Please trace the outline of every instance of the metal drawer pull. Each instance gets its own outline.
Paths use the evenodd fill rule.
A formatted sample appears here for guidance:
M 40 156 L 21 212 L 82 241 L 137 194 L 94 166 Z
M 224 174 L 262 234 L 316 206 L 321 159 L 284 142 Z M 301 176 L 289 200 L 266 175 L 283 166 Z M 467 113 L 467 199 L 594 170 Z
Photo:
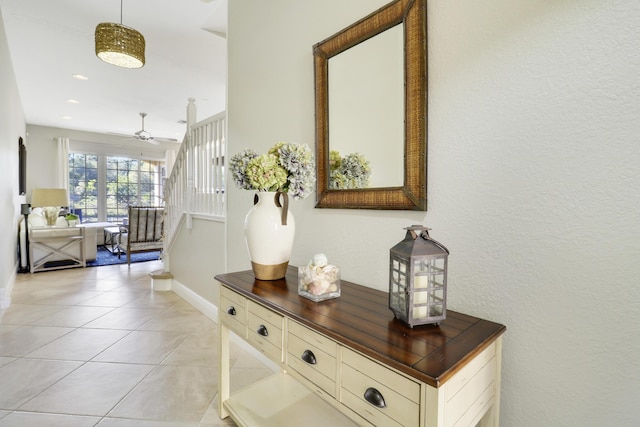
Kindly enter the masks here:
M 385 408 L 386 404 L 382 395 L 377 389 L 373 388 L 369 388 L 364 392 L 364 397 L 366 401 L 379 408 Z
M 232 306 L 230 306 L 229 308 L 228 306 L 227 313 L 230 315 L 234 316 L 236 315 L 236 311 L 234 307 Z
M 261 324 L 257 330 L 257 333 L 262 336 L 267 337 L 268 335 L 268 331 L 266 327 L 266 326 Z
M 301 356 L 302 360 L 309 364 L 314 365 L 317 363 L 315 356 L 312 351 L 308 350 L 305 350 Z

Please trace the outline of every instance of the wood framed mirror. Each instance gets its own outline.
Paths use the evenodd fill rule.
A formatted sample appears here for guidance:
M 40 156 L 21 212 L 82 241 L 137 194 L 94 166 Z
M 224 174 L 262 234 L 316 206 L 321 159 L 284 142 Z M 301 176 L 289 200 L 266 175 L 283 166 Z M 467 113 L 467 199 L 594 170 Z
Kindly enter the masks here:
M 427 51 L 426 28 L 426 0 L 395 0 L 343 30 L 314 46 L 316 134 L 317 190 L 316 208 L 427 210 Z M 401 41 L 400 52 L 387 55 L 384 51 L 376 55 L 385 59 L 389 56 L 399 55 L 403 66 L 398 74 L 400 82 L 393 83 L 403 95 L 400 99 L 397 109 L 404 110 L 384 113 L 389 117 L 398 116 L 398 136 L 375 142 L 368 137 L 352 137 L 359 151 L 374 147 L 383 147 L 398 158 L 398 183 L 391 179 L 390 185 L 378 184 L 370 187 L 338 189 L 330 182 L 331 177 L 330 152 L 336 150 L 332 136 L 339 133 L 331 124 L 338 119 L 329 113 L 333 98 L 355 98 L 365 104 L 372 102 L 368 95 L 380 92 L 385 104 L 389 93 L 383 90 L 376 84 L 366 91 L 367 96 L 355 95 L 343 96 L 348 87 L 336 89 L 330 83 L 332 59 L 344 55 L 350 49 L 366 45 L 395 28 L 400 28 Z M 349 112 L 361 111 L 358 105 L 341 109 L 340 120 L 346 127 L 361 128 L 366 121 L 367 135 L 383 134 L 388 124 L 371 115 L 358 122 Z M 388 169 L 388 164 L 371 165 L 371 175 L 375 174 L 377 169 Z M 367 73 L 380 73 L 380 69 L 372 65 Z M 367 75 L 360 75 L 365 80 L 369 80 Z M 351 77 L 352 81 L 361 79 Z

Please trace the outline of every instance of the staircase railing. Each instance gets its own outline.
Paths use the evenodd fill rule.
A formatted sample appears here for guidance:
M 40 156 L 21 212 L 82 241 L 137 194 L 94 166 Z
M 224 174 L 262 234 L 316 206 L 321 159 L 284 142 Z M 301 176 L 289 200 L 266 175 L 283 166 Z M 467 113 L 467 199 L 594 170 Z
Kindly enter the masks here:
M 189 227 L 191 219 L 194 215 L 224 220 L 225 214 L 225 171 L 226 113 L 222 112 L 199 122 L 191 124 L 183 142 L 176 156 L 174 164 L 170 174 L 165 183 L 164 192 L 166 213 L 165 222 L 165 249 L 169 249 L 175 237 L 175 233 L 182 222 L 186 220 Z

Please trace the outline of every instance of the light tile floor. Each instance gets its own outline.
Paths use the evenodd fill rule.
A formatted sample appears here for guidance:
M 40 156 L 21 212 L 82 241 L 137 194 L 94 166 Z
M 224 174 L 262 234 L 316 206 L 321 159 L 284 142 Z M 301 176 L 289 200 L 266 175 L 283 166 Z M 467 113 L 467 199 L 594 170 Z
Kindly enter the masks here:
M 229 419 L 220 420 L 217 413 L 217 325 L 173 292 L 153 292 L 149 272 L 162 268 L 159 260 L 138 264 L 71 269 L 18 275 L 9 308 L 0 311 L 0 426 L 113 427 L 195 427 L 235 425 Z M 238 347 L 232 346 L 231 377 L 233 390 L 273 373 L 270 369 Z

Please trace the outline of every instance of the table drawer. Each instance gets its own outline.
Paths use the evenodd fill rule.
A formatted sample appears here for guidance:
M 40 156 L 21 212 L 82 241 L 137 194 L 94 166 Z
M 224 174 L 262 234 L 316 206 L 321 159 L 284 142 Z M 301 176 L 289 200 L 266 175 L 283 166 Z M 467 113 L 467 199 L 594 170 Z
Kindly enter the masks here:
M 341 391 L 341 402 L 355 411 L 374 425 L 390 425 L 413 426 L 419 425 L 420 415 L 420 384 L 349 349 L 343 348 L 342 374 L 340 383 Z
M 337 349 L 337 344 L 331 340 L 305 327 L 291 321 L 288 322 L 287 357 L 287 365 L 322 389 L 333 397 L 336 397 L 337 365 L 337 360 L 335 356 Z
M 348 391 L 343 389 L 341 392 L 341 397 L 340 401 L 347 407 L 359 415 L 369 423 L 368 425 L 390 427 L 404 427 L 404 426 L 391 418 L 361 398 L 361 396 L 357 396 Z
M 272 360 L 279 363 L 283 361 L 282 349 L 283 347 L 283 318 L 282 316 L 251 301 L 248 301 L 248 325 L 247 338 L 250 344 L 251 344 Z
M 248 303 L 248 310 L 250 314 L 260 318 L 265 321 L 270 323 L 276 327 L 281 330 L 283 329 L 283 316 L 260 305 L 254 302 L 249 300 Z
M 288 320 L 288 332 L 298 337 L 309 344 L 314 346 L 334 358 L 337 358 L 338 347 L 337 343 L 333 340 L 318 333 L 313 330 L 294 321 Z
M 226 298 L 230 300 L 236 304 L 241 305 L 246 308 L 247 304 L 247 298 L 240 294 L 226 287 L 221 285 L 221 296 Z
M 247 300 L 242 296 L 234 292 L 222 287 L 219 316 L 221 321 L 234 332 L 244 339 L 247 337 Z

